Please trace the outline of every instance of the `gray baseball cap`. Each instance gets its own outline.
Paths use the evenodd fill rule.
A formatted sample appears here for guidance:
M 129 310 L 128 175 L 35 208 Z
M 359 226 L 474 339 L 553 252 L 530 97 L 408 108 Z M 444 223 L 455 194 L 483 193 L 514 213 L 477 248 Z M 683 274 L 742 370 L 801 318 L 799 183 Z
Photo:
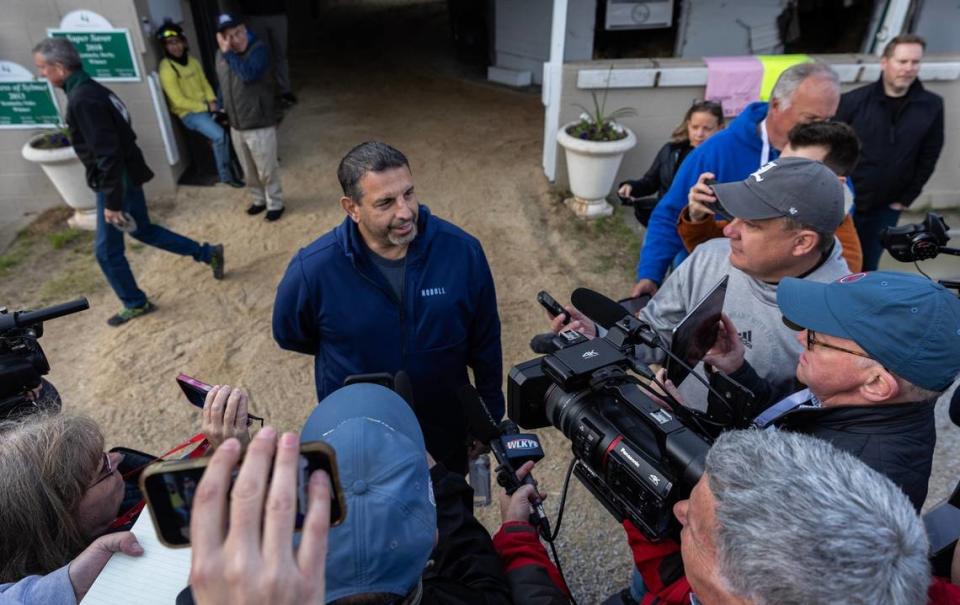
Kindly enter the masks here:
M 721 205 L 732 217 L 747 220 L 758 220 L 782 217 L 789 217 L 820 232 L 833 233 L 844 219 L 844 201 L 843 188 L 836 174 L 820 162 L 798 157 L 788 157 L 771 161 L 742 181 L 730 183 L 717 184 L 712 187 Z

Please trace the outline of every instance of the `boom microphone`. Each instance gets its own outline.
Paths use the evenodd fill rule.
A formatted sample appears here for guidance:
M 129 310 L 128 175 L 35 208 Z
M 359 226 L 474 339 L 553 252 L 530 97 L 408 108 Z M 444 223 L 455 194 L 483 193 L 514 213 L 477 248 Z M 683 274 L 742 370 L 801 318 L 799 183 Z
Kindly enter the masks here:
M 630 316 L 629 312 L 621 305 L 607 297 L 590 289 L 580 287 L 574 290 L 571 296 L 571 302 L 578 309 L 597 324 L 608 330 L 625 317 Z

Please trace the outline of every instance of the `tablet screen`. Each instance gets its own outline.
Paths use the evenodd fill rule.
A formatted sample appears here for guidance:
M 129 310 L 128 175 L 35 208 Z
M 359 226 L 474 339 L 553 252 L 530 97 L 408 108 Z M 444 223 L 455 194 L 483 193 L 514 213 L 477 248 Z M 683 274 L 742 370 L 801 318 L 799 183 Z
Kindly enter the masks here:
M 671 352 L 684 361 L 691 367 L 695 367 L 715 342 L 719 327 L 729 276 L 724 276 L 695 306 L 674 329 L 671 344 Z M 668 378 L 678 387 L 687 376 L 689 371 L 668 357 L 666 365 Z

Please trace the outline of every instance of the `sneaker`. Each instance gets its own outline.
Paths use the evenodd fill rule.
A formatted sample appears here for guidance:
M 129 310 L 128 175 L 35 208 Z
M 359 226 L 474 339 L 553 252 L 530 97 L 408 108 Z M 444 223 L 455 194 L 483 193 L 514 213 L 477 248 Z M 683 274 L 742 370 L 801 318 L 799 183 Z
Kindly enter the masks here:
M 227 181 L 222 181 L 220 182 L 234 188 L 241 188 L 245 187 L 245 183 L 241 180 L 236 178 L 233 178 Z
M 265 220 L 272 222 L 277 220 L 281 217 L 284 212 L 285 208 L 281 207 L 280 209 L 266 211 Z
M 251 216 L 256 215 L 266 210 L 266 205 L 264 204 L 259 205 L 255 204 L 251 204 L 246 210 L 246 213 Z
M 148 301 L 139 307 L 125 308 L 107 320 L 108 326 L 117 327 L 131 320 L 142 316 L 154 311 L 157 307 Z
M 222 280 L 224 276 L 224 248 L 222 244 L 212 246 L 212 251 L 211 258 L 208 264 L 211 266 L 214 279 L 218 280 Z

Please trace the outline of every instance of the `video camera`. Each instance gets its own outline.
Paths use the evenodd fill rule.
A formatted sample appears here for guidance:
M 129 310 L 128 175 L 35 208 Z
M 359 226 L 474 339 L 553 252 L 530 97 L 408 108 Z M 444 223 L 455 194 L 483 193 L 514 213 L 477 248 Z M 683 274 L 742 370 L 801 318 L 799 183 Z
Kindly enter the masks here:
M 672 413 L 656 404 L 650 397 L 651 389 L 628 372 L 652 378 L 654 373 L 635 356 L 635 347 L 664 348 L 651 328 L 602 295 L 580 288 L 572 294 L 573 304 L 589 317 L 619 317 L 603 337 L 590 340 L 575 332 L 563 332 L 557 337 L 558 352 L 514 365 L 508 377 L 508 416 L 526 430 L 554 425 L 571 441 L 576 463 L 574 474 L 617 520 L 629 519 L 653 541 L 677 534 L 679 527 L 672 513 L 673 503 L 686 498 L 703 473 L 705 457 L 713 436 L 701 423 L 709 418 L 677 404 Z
M 908 224 L 884 229 L 881 233 L 881 242 L 884 248 L 897 260 L 903 262 L 912 262 L 934 258 L 941 252 L 960 256 L 960 250 L 945 247 L 950 238 L 948 232 L 949 228 L 941 215 L 932 212 L 927 214 L 923 222 L 918 224 Z
M 50 366 L 38 341 L 43 334 L 43 322 L 87 309 L 89 305 L 85 297 L 72 301 L 33 311 L 18 311 L 11 313 L 5 308 L 0 308 L 0 419 L 14 415 L 33 403 L 26 394 L 41 385 L 41 377 L 49 372 Z
M 882 246 L 897 260 L 903 262 L 915 262 L 934 258 L 941 253 L 960 256 L 960 249 L 946 246 L 950 238 L 948 233 L 949 228 L 940 214 L 931 212 L 927 214 L 923 222 L 916 224 L 909 224 L 886 228 L 880 234 Z M 949 280 L 938 280 L 942 286 L 960 291 L 960 280 L 951 279 Z

